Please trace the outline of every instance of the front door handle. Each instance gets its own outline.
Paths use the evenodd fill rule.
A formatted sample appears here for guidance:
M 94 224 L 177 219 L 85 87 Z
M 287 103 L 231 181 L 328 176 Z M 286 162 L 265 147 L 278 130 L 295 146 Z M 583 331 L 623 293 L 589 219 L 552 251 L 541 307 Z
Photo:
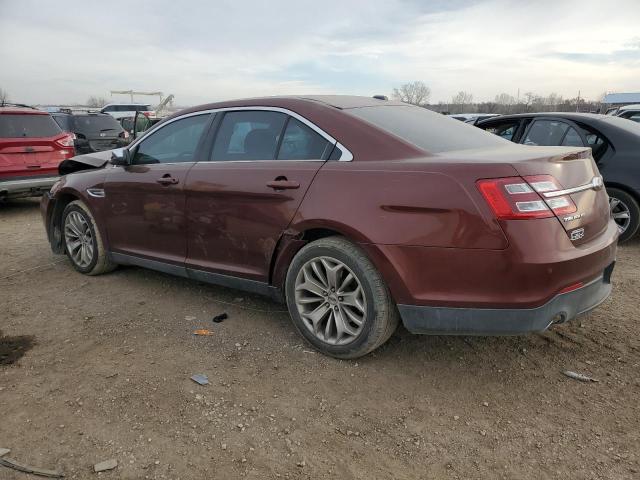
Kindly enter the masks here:
M 169 174 L 166 174 L 159 178 L 156 182 L 162 185 L 167 185 L 178 184 L 179 180 L 173 177 Z
M 267 186 L 276 190 L 297 189 L 300 187 L 300 183 L 295 181 L 281 180 L 268 181 Z

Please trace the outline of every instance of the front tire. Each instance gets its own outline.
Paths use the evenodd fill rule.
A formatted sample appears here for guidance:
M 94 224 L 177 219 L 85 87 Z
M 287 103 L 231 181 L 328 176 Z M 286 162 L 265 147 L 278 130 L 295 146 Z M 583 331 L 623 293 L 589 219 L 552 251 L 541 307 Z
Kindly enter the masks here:
M 68 204 L 62 214 L 62 233 L 65 251 L 73 266 L 76 270 L 87 275 L 97 275 L 111 271 L 116 268 L 116 264 L 110 261 L 104 247 L 100 233 L 94 218 L 87 206 L 79 199 Z
M 358 358 L 376 349 L 389 339 L 400 321 L 397 309 L 381 276 L 361 249 L 352 243 L 340 237 L 328 237 L 310 243 L 301 249 L 294 258 L 288 270 L 285 287 L 288 308 L 294 324 L 302 336 L 319 351 L 327 355 L 343 359 Z
M 607 192 L 610 198 L 610 207 L 612 216 L 620 231 L 619 243 L 622 243 L 630 239 L 637 233 L 640 226 L 640 207 L 636 199 L 623 190 L 615 188 L 607 188 Z

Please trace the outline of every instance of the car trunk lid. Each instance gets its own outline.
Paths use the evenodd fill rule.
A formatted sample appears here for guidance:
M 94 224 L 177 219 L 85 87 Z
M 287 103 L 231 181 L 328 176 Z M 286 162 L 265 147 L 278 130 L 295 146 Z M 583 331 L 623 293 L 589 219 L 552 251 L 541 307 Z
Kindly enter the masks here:
M 512 162 L 512 166 L 534 188 L 550 207 L 575 245 L 586 242 L 602 233 L 607 227 L 610 216 L 608 199 L 601 176 L 592 157 L 590 149 L 579 148 L 529 147 L 539 150 L 537 158 L 526 158 Z M 535 181 L 542 176 L 549 176 L 555 179 L 555 185 L 547 184 Z M 571 208 L 553 208 L 557 204 L 565 205 L 569 199 L 575 206 L 575 211 Z
M 62 134 L 53 137 L 43 138 L 10 138 L 0 139 L 0 178 L 51 174 L 56 175 L 59 163 L 73 155 L 73 147 L 66 148 L 56 143 L 68 135 Z

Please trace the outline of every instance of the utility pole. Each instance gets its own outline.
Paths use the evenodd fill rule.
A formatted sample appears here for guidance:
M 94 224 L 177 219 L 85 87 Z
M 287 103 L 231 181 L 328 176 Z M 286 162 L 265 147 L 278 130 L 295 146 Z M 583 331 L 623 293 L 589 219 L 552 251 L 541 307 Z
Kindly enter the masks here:
M 580 95 L 581 93 L 579 89 L 578 93 L 576 105 L 576 112 L 580 112 L 579 111 Z

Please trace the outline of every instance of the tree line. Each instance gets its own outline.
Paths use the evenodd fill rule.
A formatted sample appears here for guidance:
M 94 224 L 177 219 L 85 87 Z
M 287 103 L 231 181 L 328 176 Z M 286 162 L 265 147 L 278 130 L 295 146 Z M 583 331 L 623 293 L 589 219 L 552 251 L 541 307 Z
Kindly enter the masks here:
M 566 98 L 556 93 L 552 93 L 545 96 L 529 91 L 517 97 L 507 93 L 498 93 L 492 101 L 474 101 L 474 96 L 471 92 L 461 91 L 454 95 L 449 102 L 441 101 L 434 103 L 430 103 L 431 90 L 423 81 L 414 81 L 393 89 L 393 98 L 400 101 L 430 109 L 438 112 L 455 114 L 460 113 L 490 113 L 505 114 L 552 111 L 563 112 L 573 111 L 588 112 L 598 112 L 604 95 L 603 93 L 597 100 L 588 100 L 580 97 Z

